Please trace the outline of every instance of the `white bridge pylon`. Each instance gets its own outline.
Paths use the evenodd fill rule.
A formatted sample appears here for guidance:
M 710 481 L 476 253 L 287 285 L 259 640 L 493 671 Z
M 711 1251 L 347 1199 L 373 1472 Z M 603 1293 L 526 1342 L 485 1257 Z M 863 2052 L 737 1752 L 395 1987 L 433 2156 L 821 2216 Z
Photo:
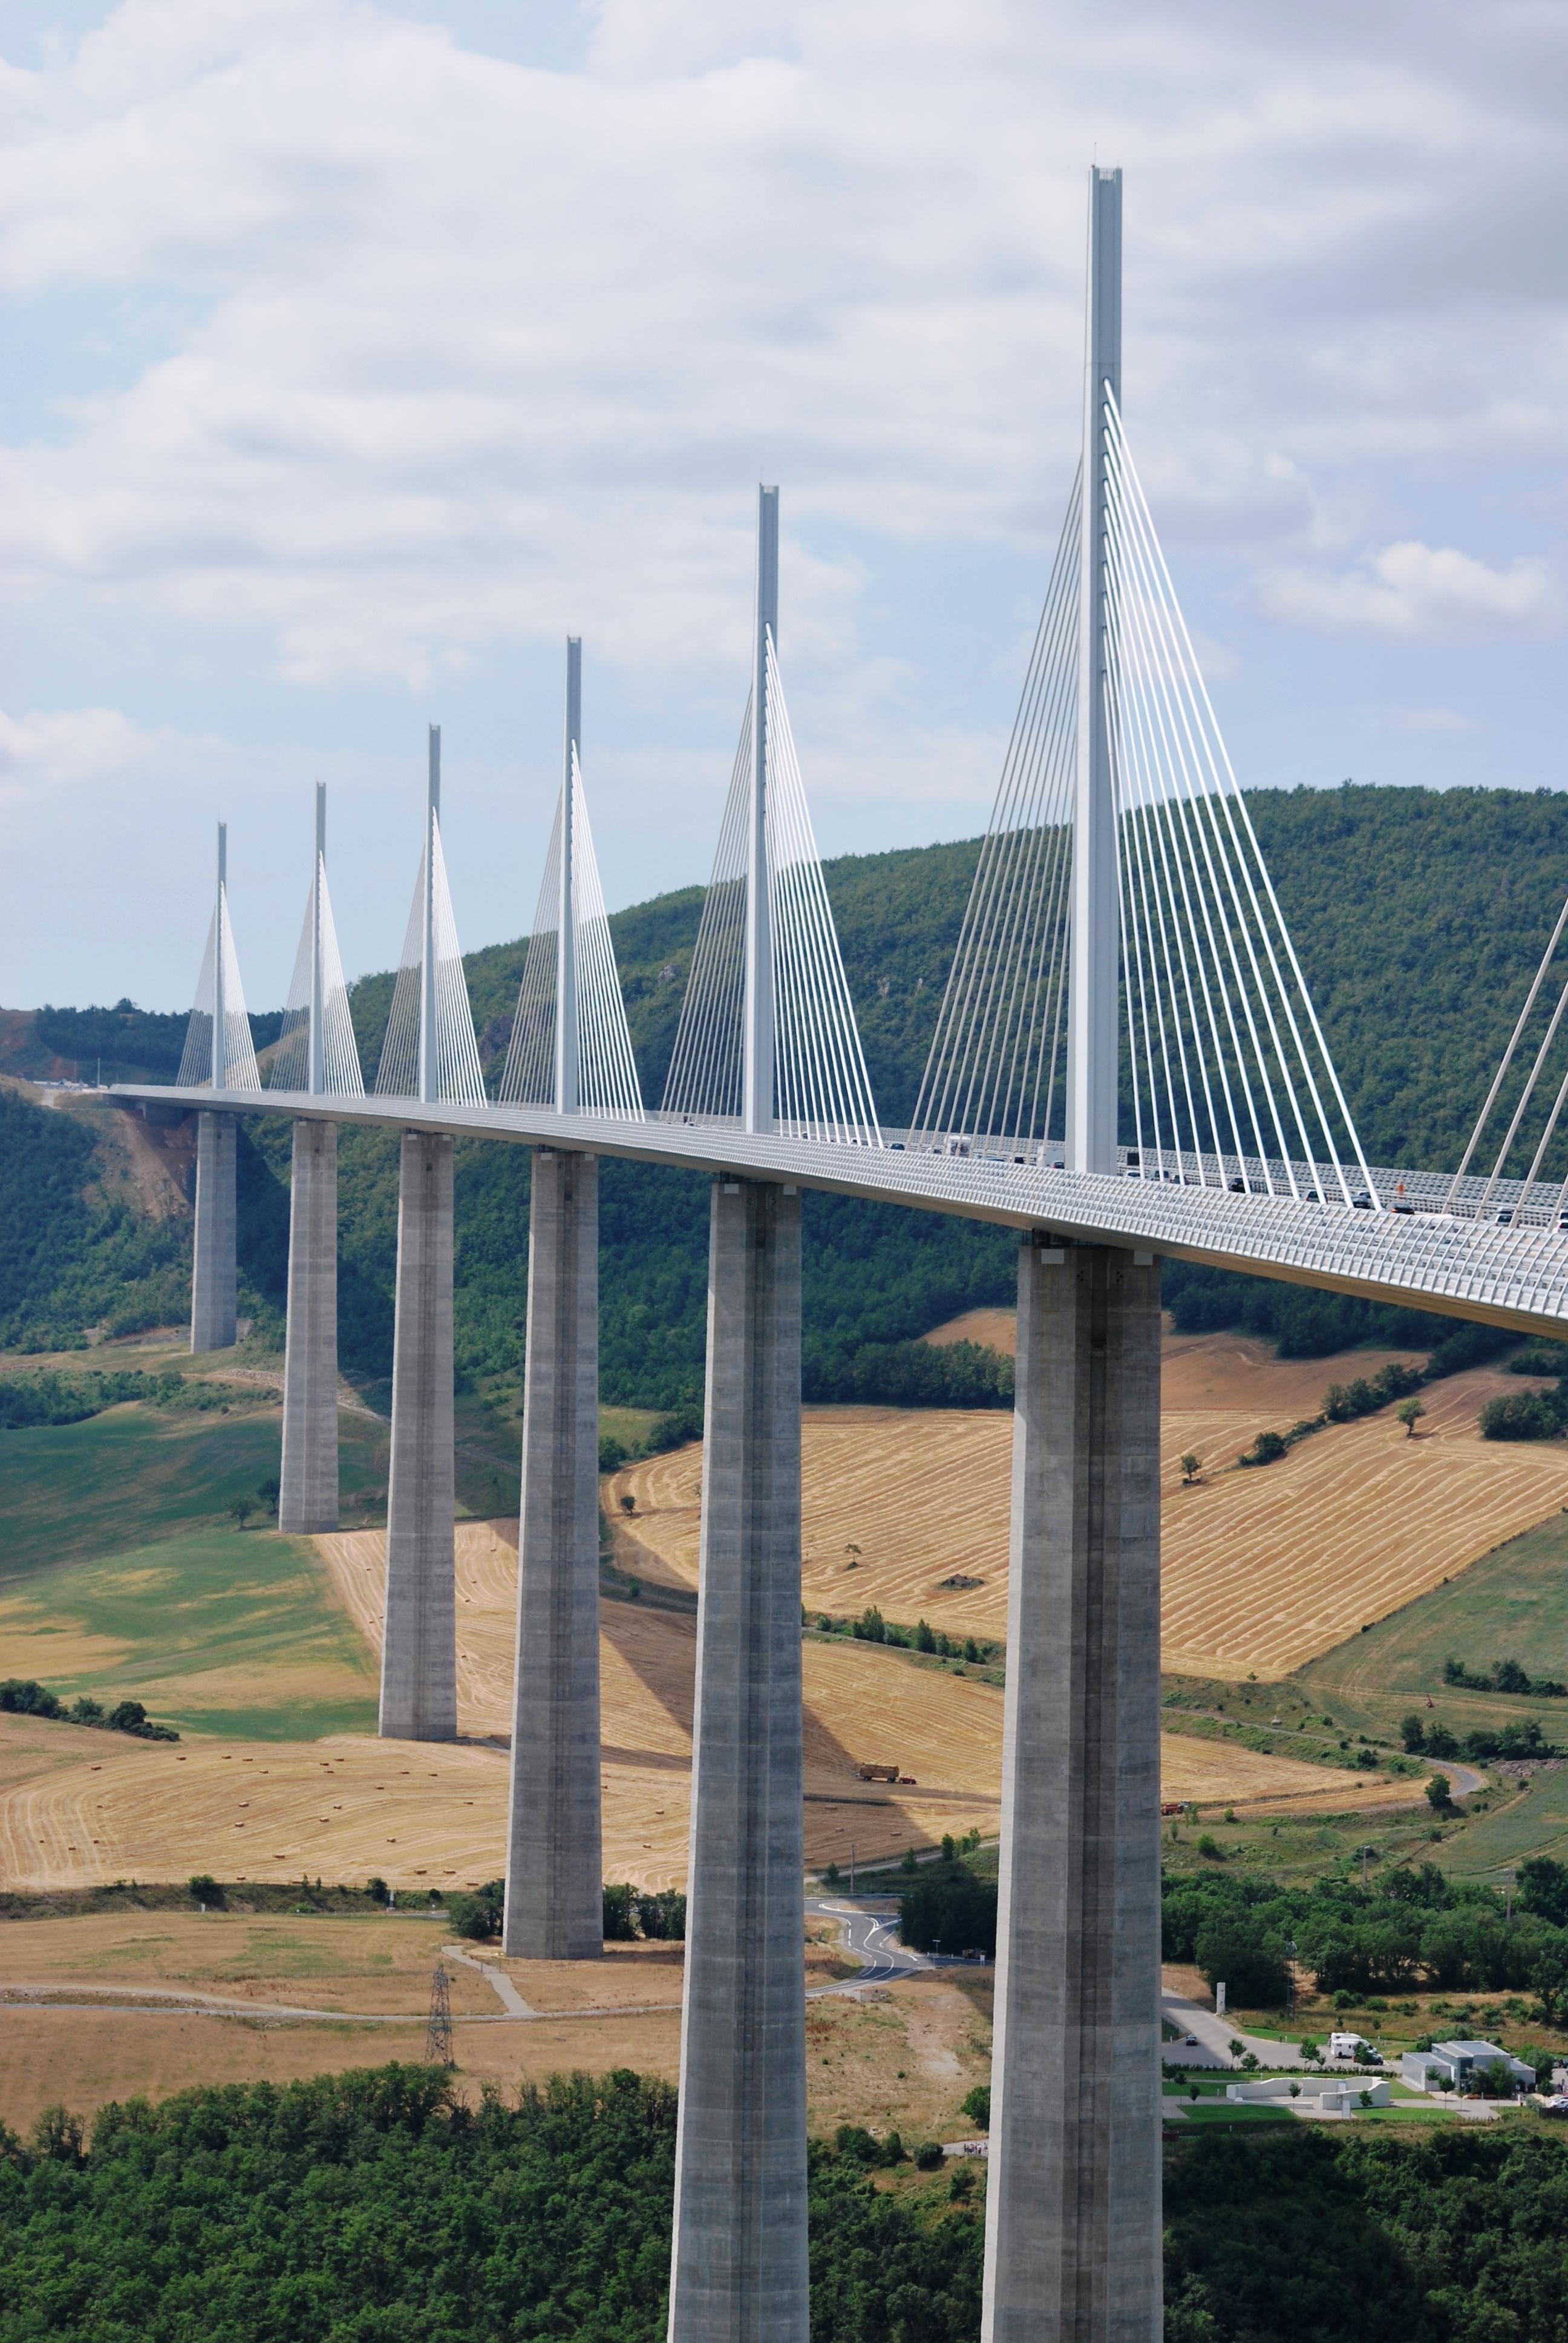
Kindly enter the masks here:
M 1131 451 L 1121 411 L 1121 173 L 1098 172 L 1091 191 L 1084 442 L 1020 702 L 916 1111 L 913 1136 L 940 1148 L 990 1144 L 1080 1172 L 1116 1172 L 1201 1187 L 1251 1187 L 1311 1202 L 1381 1202 L 1221 735 Z
M 642 1099 L 588 813 L 580 761 L 581 639 L 567 639 L 567 704 L 564 774 L 499 1091 L 502 1103 L 551 1106 L 563 1114 L 581 1112 L 635 1121 L 643 1120 Z
M 881 1137 L 786 708 L 778 655 L 779 492 L 775 487 L 759 488 L 757 616 L 752 680 L 663 1099 L 663 1113 L 680 1121 L 738 1123 L 744 1131 L 879 1147 Z
M 326 785 L 316 784 L 316 830 L 313 875 L 280 1036 L 267 1072 L 268 1088 L 343 1097 L 364 1097 L 364 1083 L 327 883 L 326 858 Z
M 177 1079 L 178 1087 L 259 1091 L 261 1083 L 230 920 L 226 885 L 226 824 L 217 824 L 215 903 Z
M 440 824 L 440 729 L 429 729 L 428 773 L 424 847 L 374 1087 L 375 1094 L 484 1105 L 486 1093 L 442 848 Z

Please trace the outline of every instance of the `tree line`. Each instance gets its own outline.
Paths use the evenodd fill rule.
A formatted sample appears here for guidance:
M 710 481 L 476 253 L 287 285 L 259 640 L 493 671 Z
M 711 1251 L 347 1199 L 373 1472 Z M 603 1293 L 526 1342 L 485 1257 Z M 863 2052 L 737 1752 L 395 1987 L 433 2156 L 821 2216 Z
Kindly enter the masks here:
M 1568 1866 L 1544 1856 L 1520 1864 L 1512 1914 L 1504 1896 L 1481 1883 L 1450 1880 L 1434 1864 L 1394 1866 L 1368 1889 L 1337 1876 L 1319 1880 L 1310 1889 L 1222 1872 L 1165 1877 L 1162 1893 L 1162 1958 L 1196 1966 L 1211 1987 L 1222 1979 L 1238 2006 L 1282 2007 L 1287 2001 L 1290 1945 L 1322 1992 L 1352 1996 L 1417 1990 L 1530 1991 L 1537 1997 L 1541 2023 L 1554 2026 L 1568 2016 Z

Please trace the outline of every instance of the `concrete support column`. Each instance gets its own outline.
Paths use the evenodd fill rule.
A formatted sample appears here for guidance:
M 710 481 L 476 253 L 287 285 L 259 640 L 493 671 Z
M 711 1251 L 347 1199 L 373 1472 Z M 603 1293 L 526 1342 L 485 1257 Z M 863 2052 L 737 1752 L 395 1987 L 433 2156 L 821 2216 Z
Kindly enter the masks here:
M 597 1958 L 603 1951 L 598 1634 L 598 1163 L 590 1155 L 540 1148 L 532 1167 L 516 1667 L 503 1951 L 513 1956 L 547 1959 Z
M 278 1526 L 284 1532 L 304 1534 L 337 1530 L 339 1519 L 337 1306 L 337 1129 L 330 1122 L 299 1119 L 294 1124 L 281 1468 Z
M 236 1121 L 233 1114 L 204 1111 L 198 1114 L 190 1350 L 196 1354 L 231 1347 L 236 1340 Z
M 453 1140 L 447 1135 L 404 1131 L 401 1151 L 385 1627 L 379 1720 L 381 1736 L 451 1741 L 457 1734 L 455 1606 L 455 1503 L 453 1300 L 454 1228 Z
M 719 1182 L 712 1196 L 691 1845 L 669 2338 L 678 2343 L 805 2343 L 809 2333 L 806 2194 L 800 1575 L 800 1214 L 798 1196 L 779 1185 Z
M 1159 1733 L 1159 1270 L 1150 1257 L 1103 1247 L 1057 1248 L 1030 1240 L 1020 1254 L 1000 1913 L 982 2338 L 994 2343 L 1158 2343 L 1161 2335 Z

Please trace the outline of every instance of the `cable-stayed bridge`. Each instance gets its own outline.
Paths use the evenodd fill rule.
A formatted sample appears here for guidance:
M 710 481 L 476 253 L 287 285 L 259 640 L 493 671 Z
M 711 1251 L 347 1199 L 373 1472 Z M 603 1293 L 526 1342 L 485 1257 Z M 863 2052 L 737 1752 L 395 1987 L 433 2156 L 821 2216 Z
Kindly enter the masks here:
M 598 1157 L 685 1164 L 713 1175 L 689 1916 L 670 2324 L 672 2343 L 806 2343 L 807 2313 L 800 1691 L 799 1192 L 809 1187 L 1012 1225 L 1020 1234 L 1001 1888 L 984 2327 L 989 2342 L 1154 2343 L 1159 2334 L 1159 1258 L 1167 1253 L 1536 1332 L 1568 1322 L 1567 984 L 1553 992 L 1564 910 L 1457 1173 L 1370 1164 L 1205 689 L 1122 422 L 1120 172 L 1091 174 L 1083 445 L 1008 752 L 910 1129 L 879 1121 L 786 710 L 779 645 L 778 490 L 760 490 L 753 671 L 668 1083 L 657 1108 L 642 1096 L 595 860 L 582 759 L 580 645 L 568 641 L 562 786 L 498 1097 L 487 1094 L 441 845 L 439 732 L 432 730 L 419 873 L 373 1083 L 365 1087 L 331 916 L 321 793 L 306 920 L 284 1030 L 263 1083 L 246 1017 L 220 840 L 216 900 L 179 1084 L 118 1094 L 200 1113 L 192 1348 L 216 1349 L 235 1336 L 235 1116 L 265 1111 L 295 1123 L 280 1527 L 337 1526 L 337 1128 L 347 1121 L 400 1132 L 401 1172 L 381 1732 L 426 1740 L 457 1734 L 452 1386 L 453 1141 L 474 1136 L 533 1150 L 515 1705 L 504 1947 L 518 1957 L 592 1957 L 601 1952 L 598 1652 Z

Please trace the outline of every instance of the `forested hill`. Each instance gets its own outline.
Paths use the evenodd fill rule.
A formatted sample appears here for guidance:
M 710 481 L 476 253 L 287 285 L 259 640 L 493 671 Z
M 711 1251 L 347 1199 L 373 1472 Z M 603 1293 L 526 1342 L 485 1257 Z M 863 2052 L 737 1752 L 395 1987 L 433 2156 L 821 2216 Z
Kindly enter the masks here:
M 1251 816 L 1371 1159 L 1439 1167 L 1456 1160 L 1568 882 L 1568 797 L 1550 792 L 1383 789 L 1345 786 L 1334 791 L 1252 792 Z M 808 1383 L 820 1396 L 899 1396 L 925 1365 L 900 1348 L 937 1319 L 974 1302 L 1009 1298 L 1011 1244 L 1003 1234 L 919 1214 L 817 1197 L 808 1202 Z M 880 1113 L 895 1126 L 910 1117 L 979 852 L 973 841 L 829 861 L 825 871 Z M 141 1292 L 125 1229 L 95 1221 L 93 1159 L 75 1133 L 29 1134 L 13 1114 L 0 1123 L 0 1194 L 13 1212 L 0 1259 L 0 1340 L 61 1339 L 98 1318 L 135 1323 Z M 700 1372 L 706 1191 L 696 1176 L 607 1163 L 604 1177 L 605 1395 L 662 1406 L 695 1391 Z M 516 1369 L 526 1272 L 527 1157 L 476 1142 L 460 1151 L 458 1342 L 469 1375 Z M 376 1134 L 346 1133 L 343 1167 L 345 1363 L 376 1373 L 387 1360 L 396 1203 L 394 1150 Z M 646 1096 L 659 1097 L 700 914 L 702 890 L 691 887 L 618 913 L 611 921 Z M 265 1313 L 282 1302 L 287 1131 L 257 1117 L 244 1157 L 242 1248 L 251 1305 Z M 1239 1314 L 1303 1350 L 1326 1350 L 1362 1329 L 1362 1307 L 1271 1287 L 1197 1275 L 1190 1309 Z M 114 1011 L 42 1010 L 38 1040 L 61 1057 L 87 1053 L 111 1033 L 127 1060 L 162 1068 L 175 1048 L 176 1021 L 139 1014 L 123 1001 Z M 487 1066 L 503 1058 L 527 944 L 521 940 L 469 954 L 465 966 Z M 42 1189 L 54 1212 L 72 1215 L 69 1278 L 53 1283 L 29 1223 L 40 1156 L 54 1147 L 62 1159 Z M 373 1070 L 390 999 L 391 974 L 366 977 L 354 989 L 354 1016 L 368 1072 Z M 120 1265 L 109 1303 L 91 1269 L 99 1230 Z M 167 1312 L 170 1272 L 161 1251 L 144 1306 Z M 276 1016 L 256 1020 L 259 1047 L 276 1032 Z

